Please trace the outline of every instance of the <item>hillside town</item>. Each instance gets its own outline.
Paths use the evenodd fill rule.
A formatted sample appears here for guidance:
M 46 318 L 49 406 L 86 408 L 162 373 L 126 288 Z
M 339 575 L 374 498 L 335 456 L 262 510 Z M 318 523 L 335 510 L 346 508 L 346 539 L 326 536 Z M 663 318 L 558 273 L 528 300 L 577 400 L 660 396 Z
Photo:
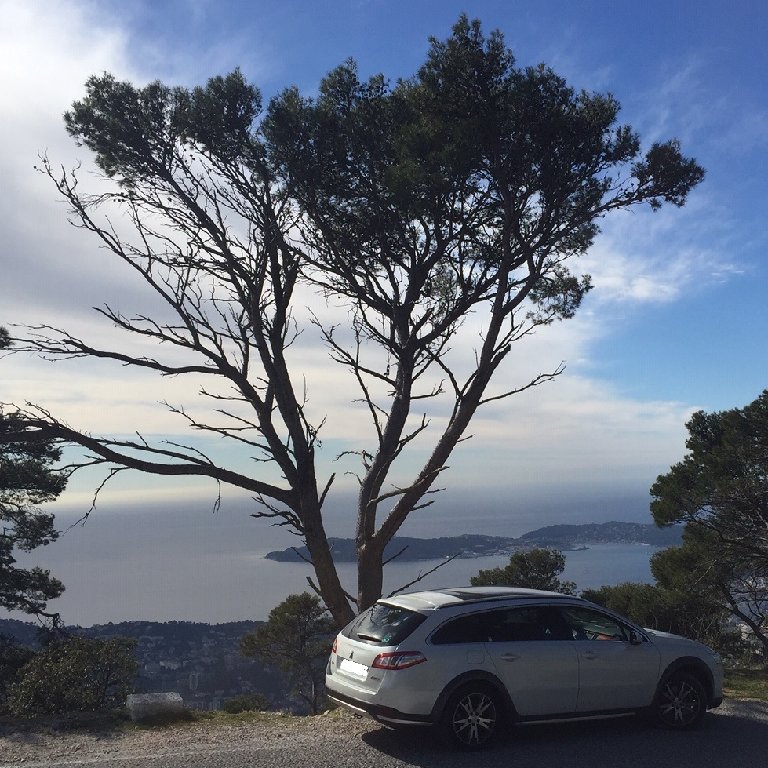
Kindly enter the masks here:
M 286 683 L 279 671 L 257 660 L 243 656 L 239 648 L 240 638 L 257 627 L 261 622 L 243 621 L 212 625 L 203 623 L 132 621 L 93 626 L 88 628 L 70 627 L 66 630 L 101 639 L 125 637 L 136 640 L 135 657 L 139 667 L 134 689 L 138 693 L 161 692 L 179 692 L 187 708 L 203 710 L 219 710 L 228 699 L 257 693 L 264 696 L 272 709 L 297 709 L 296 703 L 291 701 Z M 36 627 L 32 623 L 0 619 L 0 633 L 12 637 L 22 644 L 34 646 L 38 643 Z

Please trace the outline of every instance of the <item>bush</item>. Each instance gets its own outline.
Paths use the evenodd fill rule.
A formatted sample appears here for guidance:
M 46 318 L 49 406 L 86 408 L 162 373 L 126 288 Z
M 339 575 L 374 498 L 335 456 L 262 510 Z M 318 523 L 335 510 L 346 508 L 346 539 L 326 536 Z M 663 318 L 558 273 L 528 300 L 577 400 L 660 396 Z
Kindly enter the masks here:
M 55 639 L 43 650 L 35 655 L 19 672 L 20 680 L 10 688 L 9 709 L 15 716 L 32 717 L 42 714 L 58 714 L 77 711 L 96 711 L 123 705 L 131 689 L 137 666 L 133 656 L 135 641 L 123 638 L 104 640 L 76 636 Z
M 0 634 L 0 713 L 7 711 L 9 690 L 20 679 L 19 672 L 36 655 L 33 650 L 19 644 L 10 637 Z
M 236 714 L 249 711 L 266 711 L 269 707 L 269 703 L 265 696 L 257 693 L 258 694 L 244 695 L 238 696 L 228 699 L 222 706 L 223 711 L 230 714 Z

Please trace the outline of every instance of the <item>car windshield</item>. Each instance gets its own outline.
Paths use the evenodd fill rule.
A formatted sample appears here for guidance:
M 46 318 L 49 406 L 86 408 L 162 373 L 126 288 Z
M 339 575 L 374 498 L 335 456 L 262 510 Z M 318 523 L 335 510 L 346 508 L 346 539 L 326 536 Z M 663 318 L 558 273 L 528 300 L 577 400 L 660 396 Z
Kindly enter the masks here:
M 423 614 L 395 606 L 380 603 L 376 603 L 361 614 L 344 629 L 343 634 L 353 639 L 388 646 L 397 645 L 407 638 L 426 618 Z

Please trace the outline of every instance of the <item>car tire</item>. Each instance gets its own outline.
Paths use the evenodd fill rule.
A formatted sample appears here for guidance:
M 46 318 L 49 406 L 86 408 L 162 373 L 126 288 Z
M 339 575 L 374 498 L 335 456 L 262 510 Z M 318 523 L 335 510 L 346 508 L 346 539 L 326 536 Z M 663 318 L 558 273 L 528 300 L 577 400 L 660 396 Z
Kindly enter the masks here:
M 451 695 L 444 710 L 440 724 L 440 729 L 445 737 L 457 748 L 463 750 L 478 750 L 490 746 L 498 737 L 504 711 L 501 696 L 490 686 L 480 682 L 463 686 Z
M 695 728 L 700 724 L 707 710 L 707 697 L 705 689 L 699 678 L 692 674 L 683 672 L 674 673 L 661 684 L 653 704 L 653 713 L 655 721 L 661 727 L 672 730 L 683 730 Z

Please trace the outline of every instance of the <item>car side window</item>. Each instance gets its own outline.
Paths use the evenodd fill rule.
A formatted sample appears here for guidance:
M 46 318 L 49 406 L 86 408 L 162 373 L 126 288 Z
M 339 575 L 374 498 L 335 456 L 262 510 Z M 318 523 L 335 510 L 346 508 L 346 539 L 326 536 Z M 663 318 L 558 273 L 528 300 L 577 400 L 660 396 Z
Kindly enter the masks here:
M 476 643 L 488 641 L 488 629 L 491 619 L 489 612 L 482 612 L 463 615 L 447 622 L 437 629 L 431 638 L 431 642 L 437 645 L 463 643 Z
M 575 640 L 599 640 L 630 641 L 630 629 L 612 617 L 594 609 L 570 606 L 563 606 L 560 610 Z
M 546 606 L 525 606 L 514 608 L 505 608 L 465 615 L 448 621 L 432 635 L 431 642 L 437 645 L 458 643 L 547 641 L 554 640 L 572 640 L 571 630 L 556 610 Z
M 490 627 L 489 639 L 494 642 L 537 641 L 566 640 L 572 639 L 569 629 L 559 614 L 551 608 L 546 606 L 526 606 L 494 612 L 495 623 Z

